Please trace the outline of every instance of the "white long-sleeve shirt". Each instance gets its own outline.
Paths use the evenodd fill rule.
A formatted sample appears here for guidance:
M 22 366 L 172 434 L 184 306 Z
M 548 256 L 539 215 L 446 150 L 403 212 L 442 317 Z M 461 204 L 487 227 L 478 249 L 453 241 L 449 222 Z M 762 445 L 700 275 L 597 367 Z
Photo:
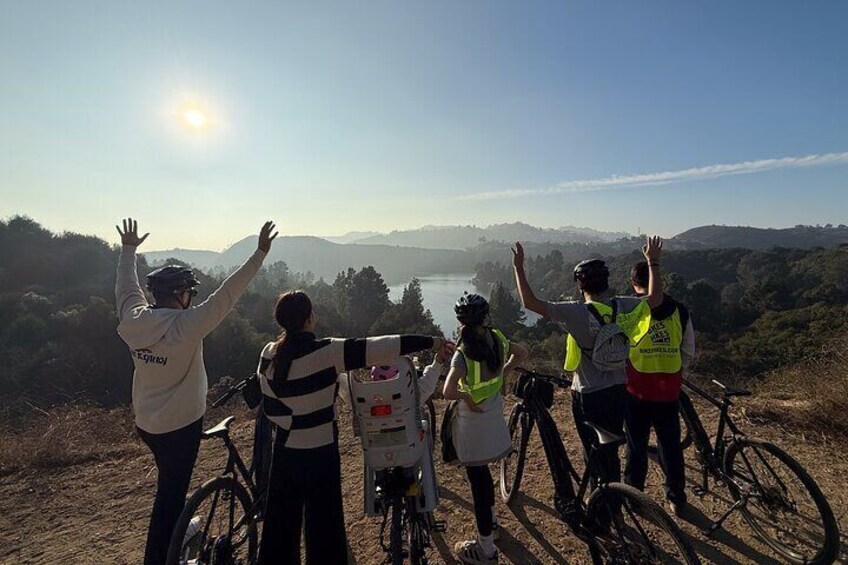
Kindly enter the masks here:
M 157 308 L 149 304 L 139 284 L 136 266 L 136 246 L 123 246 L 119 259 L 116 284 L 116 301 L 119 321 L 118 333 L 130 348 L 135 368 L 133 377 L 132 398 L 136 426 L 149 433 L 158 434 L 170 432 L 191 424 L 203 416 L 206 410 L 207 376 L 203 359 L 202 339 L 222 322 L 258 271 L 265 257 L 265 252 L 258 250 L 238 269 L 230 275 L 214 293 L 202 303 L 187 309 Z

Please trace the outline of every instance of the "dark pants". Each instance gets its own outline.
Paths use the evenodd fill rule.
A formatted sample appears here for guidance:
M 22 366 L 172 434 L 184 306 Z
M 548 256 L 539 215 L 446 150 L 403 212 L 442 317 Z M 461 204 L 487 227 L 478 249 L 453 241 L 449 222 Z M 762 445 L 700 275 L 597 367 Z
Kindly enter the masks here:
M 684 460 L 681 445 L 681 430 L 678 409 L 678 401 L 666 402 L 640 400 L 630 394 L 625 417 L 628 442 L 625 471 L 625 483 L 644 491 L 648 465 L 647 449 L 651 427 L 655 430 L 657 440 L 660 464 L 666 478 L 664 486 L 667 498 L 674 502 L 686 502 Z
M 304 531 L 307 565 L 345 565 L 348 561 L 341 486 L 341 464 L 337 443 L 311 449 L 291 449 L 284 446 L 286 434 L 278 433 L 275 442 L 268 491 L 267 505 L 260 549 L 259 562 L 268 565 L 300 564 L 301 531 Z
M 595 392 L 583 393 L 572 392 L 572 411 L 578 433 L 584 449 L 584 460 L 588 465 L 588 456 L 592 448 L 599 445 L 598 434 L 591 428 L 583 424 L 587 420 L 614 434 L 624 435 L 623 427 L 627 393 L 625 385 L 621 384 L 606 388 Z M 600 447 L 595 455 L 598 473 L 604 482 L 619 482 L 621 478 L 621 466 L 617 448 Z
M 492 534 L 493 519 L 492 509 L 495 502 L 494 483 L 488 465 L 482 465 L 480 466 L 470 466 L 466 467 L 466 471 L 471 487 L 478 533 L 482 536 L 487 536 Z
M 153 454 L 158 471 L 157 490 L 148 530 L 144 561 L 145 565 L 160 565 L 165 563 L 169 544 L 174 527 L 184 507 L 192 473 L 197 457 L 202 431 L 202 418 L 195 422 L 172 432 L 161 434 L 152 434 L 137 428 L 138 434 Z

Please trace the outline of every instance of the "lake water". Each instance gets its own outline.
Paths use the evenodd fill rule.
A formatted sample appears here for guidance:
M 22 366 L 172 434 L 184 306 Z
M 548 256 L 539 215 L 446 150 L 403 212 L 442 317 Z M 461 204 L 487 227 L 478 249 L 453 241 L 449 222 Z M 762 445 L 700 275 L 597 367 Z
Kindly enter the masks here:
M 424 308 L 430 310 L 436 323 L 440 326 L 445 335 L 450 337 L 457 324 L 453 309 L 456 300 L 466 291 L 480 294 L 488 299 L 489 295 L 489 289 L 479 289 L 470 282 L 475 274 L 458 274 L 434 275 L 419 277 L 422 289 Z M 389 286 L 389 297 L 394 301 L 400 301 L 405 284 Z M 527 316 L 526 323 L 531 324 L 539 317 L 532 313 L 525 312 Z

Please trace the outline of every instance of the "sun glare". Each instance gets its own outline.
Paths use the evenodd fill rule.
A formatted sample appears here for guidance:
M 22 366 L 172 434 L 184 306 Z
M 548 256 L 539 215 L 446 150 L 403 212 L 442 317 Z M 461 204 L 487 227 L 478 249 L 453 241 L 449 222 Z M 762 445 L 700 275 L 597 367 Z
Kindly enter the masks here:
M 208 122 L 208 118 L 205 112 L 200 109 L 195 107 L 191 107 L 184 110 L 182 114 L 182 119 L 186 125 L 194 129 L 202 129 Z

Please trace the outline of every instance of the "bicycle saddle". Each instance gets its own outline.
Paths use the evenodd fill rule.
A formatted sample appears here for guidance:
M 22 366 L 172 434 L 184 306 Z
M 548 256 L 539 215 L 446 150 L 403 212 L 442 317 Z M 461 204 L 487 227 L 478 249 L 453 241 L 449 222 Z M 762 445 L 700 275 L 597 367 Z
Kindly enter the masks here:
M 228 435 L 230 426 L 234 420 L 234 416 L 229 416 L 213 427 L 203 432 L 202 437 L 203 439 L 207 439 L 216 437 L 220 437 L 222 438 Z
M 624 436 L 612 433 L 589 421 L 584 421 L 585 425 L 593 429 L 597 434 L 601 445 L 608 446 L 618 446 L 623 445 L 627 442 Z

